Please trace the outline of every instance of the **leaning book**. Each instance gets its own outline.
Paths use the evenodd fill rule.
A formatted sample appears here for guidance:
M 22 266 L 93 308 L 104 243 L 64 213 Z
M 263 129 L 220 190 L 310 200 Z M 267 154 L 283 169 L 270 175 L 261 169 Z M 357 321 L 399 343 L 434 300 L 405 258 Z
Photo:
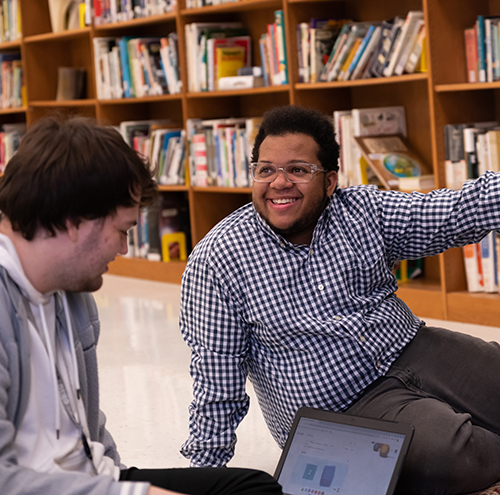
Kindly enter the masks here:
M 403 135 L 398 134 L 394 135 L 366 136 L 355 137 L 356 142 L 360 149 L 363 156 L 372 170 L 379 180 L 382 188 L 398 190 L 401 177 L 417 177 L 424 174 L 428 174 L 432 172 L 426 164 L 411 147 Z

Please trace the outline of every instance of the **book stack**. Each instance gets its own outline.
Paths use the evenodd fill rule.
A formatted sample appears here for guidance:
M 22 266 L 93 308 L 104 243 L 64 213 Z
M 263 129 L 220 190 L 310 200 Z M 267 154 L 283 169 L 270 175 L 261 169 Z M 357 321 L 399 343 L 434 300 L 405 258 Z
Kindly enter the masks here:
M 482 122 L 459 124 L 448 124 L 444 126 L 446 187 L 453 189 L 461 189 L 465 181 L 475 179 L 488 170 L 500 172 L 500 127 L 498 122 L 494 121 Z
M 172 11 L 176 5 L 176 0 L 93 0 L 94 12 L 94 24 L 97 26 L 110 23 L 123 22 L 138 18 L 148 17 L 167 13 Z
M 288 64 L 287 60 L 284 21 L 282 9 L 274 12 L 274 22 L 267 25 L 267 29 L 266 33 L 262 34 L 259 40 L 259 47 L 261 59 L 262 70 L 265 86 L 274 86 L 288 84 Z
M 178 193 L 170 193 L 166 195 L 160 195 L 156 203 L 146 208 L 141 209 L 138 220 L 138 224 L 130 229 L 128 233 L 128 251 L 126 257 L 134 257 L 147 259 L 151 261 L 164 261 L 185 260 L 185 253 L 191 249 L 191 238 L 190 234 L 188 201 L 184 194 Z M 173 242 L 162 243 L 163 237 L 170 234 L 181 234 L 174 236 Z M 161 248 L 164 243 L 164 249 Z
M 257 118 L 212 119 L 208 120 L 196 119 L 188 119 L 186 132 L 188 137 L 190 149 L 190 176 L 192 185 L 202 187 L 210 186 L 229 187 L 247 187 L 251 185 L 248 171 L 252 146 L 262 118 Z
M 498 292 L 499 288 L 498 283 L 498 257 L 500 254 L 500 238 L 495 231 L 491 232 L 477 244 L 470 244 L 463 247 L 465 269 L 467 284 L 467 288 L 469 292 L 484 292 L 493 293 Z
M 181 92 L 182 84 L 180 79 L 178 57 L 178 41 L 176 33 L 172 33 L 165 37 L 160 38 L 154 37 L 143 38 L 135 37 L 111 38 L 94 38 L 94 60 L 96 77 L 97 93 L 99 99 L 112 99 L 163 95 L 164 94 L 175 94 Z
M 229 73 L 237 75 L 237 67 L 251 67 L 252 54 L 251 49 L 251 39 L 247 31 L 240 22 L 208 22 L 204 23 L 190 23 L 185 25 L 186 51 L 188 74 L 188 88 L 189 92 L 212 91 L 217 90 L 217 78 Z M 234 63 L 236 59 L 240 61 L 236 64 Z M 239 55 L 235 56 L 238 50 Z M 234 72 L 236 66 L 236 74 Z
M 484 82 L 492 82 L 500 80 L 500 50 L 499 27 L 500 16 L 488 16 L 478 15 L 473 27 L 468 28 L 464 30 L 465 48 L 467 71 L 467 79 L 469 83 Z
M 125 121 L 120 124 L 119 130 L 127 143 L 149 162 L 155 173 L 156 179 L 160 185 L 185 185 L 185 166 L 186 156 L 185 131 L 176 124 L 169 121 L 155 120 L 142 120 L 140 121 Z
M 19 108 L 23 106 L 23 93 L 24 95 L 21 56 L 19 52 L 2 52 L 0 55 L 0 80 L 1 96 L 0 103 L 2 109 Z
M 19 4 L 20 0 L 3 0 L 0 4 L 0 43 L 15 41 L 21 38 L 21 25 Z
M 343 81 L 376 77 L 388 77 L 425 69 L 422 65 L 423 48 L 426 30 L 422 11 L 409 11 L 406 17 L 396 17 L 392 20 L 378 23 L 339 21 L 323 21 L 313 20 L 309 23 L 300 23 L 297 29 L 299 64 L 299 78 L 301 82 L 322 82 Z
M 6 124 L 2 125 L 2 129 L 0 132 L 0 173 L 3 173 L 7 164 L 17 150 L 22 137 L 26 131 L 26 123 L 14 123 L 12 124 Z

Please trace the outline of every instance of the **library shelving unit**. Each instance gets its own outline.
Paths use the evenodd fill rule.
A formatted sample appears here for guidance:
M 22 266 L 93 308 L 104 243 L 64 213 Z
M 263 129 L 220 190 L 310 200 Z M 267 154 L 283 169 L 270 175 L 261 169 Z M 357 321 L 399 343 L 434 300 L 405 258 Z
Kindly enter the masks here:
M 409 139 L 416 150 L 433 167 L 438 187 L 445 186 L 443 124 L 494 119 L 500 109 L 500 83 L 467 84 L 463 30 L 473 25 L 478 14 L 500 15 L 500 0 L 387 0 L 381 3 L 370 0 L 246 0 L 193 9 L 185 9 L 185 0 L 179 0 L 178 8 L 170 14 L 60 33 L 51 33 L 47 0 L 21 0 L 22 27 L 23 37 L 17 45 L 21 51 L 27 91 L 27 108 L 5 114 L 0 112 L 0 123 L 24 120 L 29 124 L 55 109 L 65 112 L 87 115 L 114 126 L 124 120 L 168 118 L 184 123 L 190 118 L 256 117 L 273 106 L 291 104 L 313 107 L 331 116 L 334 110 L 395 105 L 405 105 Z M 350 18 L 360 21 L 375 21 L 405 15 L 411 10 L 423 10 L 427 29 L 428 72 L 396 77 L 340 82 L 308 84 L 298 83 L 296 25 L 311 18 Z M 184 30 L 187 23 L 227 20 L 243 22 L 252 36 L 253 64 L 260 65 L 258 39 L 274 19 L 274 10 L 284 11 L 289 85 L 244 90 L 191 93 L 187 91 L 187 68 Z M 93 37 L 136 35 L 166 35 L 173 31 L 178 32 L 180 67 L 183 89 L 180 94 L 136 99 L 98 100 L 96 96 L 92 41 Z M 497 325 L 500 317 L 500 296 L 492 294 L 471 294 L 467 292 L 462 250 L 455 249 L 425 260 L 425 277 L 400 286 L 398 294 L 419 316 L 485 324 Z M 161 188 L 163 194 L 180 194 L 188 197 L 192 241 L 195 245 L 219 220 L 251 199 L 250 188 L 234 188 L 178 186 Z M 179 283 L 185 262 L 160 263 L 137 259 L 119 258 L 109 266 L 112 273 Z M 88 82 L 87 99 L 63 102 L 55 101 L 57 66 L 85 67 Z

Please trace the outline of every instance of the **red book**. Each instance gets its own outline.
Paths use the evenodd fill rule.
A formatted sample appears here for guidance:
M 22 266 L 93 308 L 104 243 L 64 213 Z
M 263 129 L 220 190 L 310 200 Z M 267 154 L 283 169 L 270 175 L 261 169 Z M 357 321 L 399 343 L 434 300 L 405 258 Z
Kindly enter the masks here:
M 467 74 L 468 82 L 473 83 L 478 82 L 478 75 L 477 71 L 478 63 L 478 52 L 476 31 L 475 27 L 464 29 L 466 56 Z

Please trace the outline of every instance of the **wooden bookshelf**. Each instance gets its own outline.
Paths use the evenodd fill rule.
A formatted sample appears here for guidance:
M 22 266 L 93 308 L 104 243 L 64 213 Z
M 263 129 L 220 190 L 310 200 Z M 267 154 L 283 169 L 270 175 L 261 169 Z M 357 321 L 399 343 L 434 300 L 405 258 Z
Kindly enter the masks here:
M 438 188 L 445 185 L 443 128 L 444 124 L 496 119 L 500 110 L 500 83 L 467 84 L 463 30 L 473 24 L 478 14 L 500 16 L 500 0 L 387 0 L 381 3 L 370 0 L 244 0 L 205 8 L 185 9 L 185 0 L 180 0 L 177 11 L 168 14 L 56 34 L 51 32 L 47 0 L 21 0 L 23 38 L 19 42 L 2 44 L 0 50 L 19 48 L 22 55 L 28 102 L 26 108 L 0 112 L 0 123 L 24 121 L 30 124 L 56 108 L 64 112 L 88 115 L 108 124 L 117 125 L 122 121 L 155 118 L 171 118 L 185 123 L 190 118 L 256 117 L 275 105 L 294 104 L 313 107 L 331 116 L 334 110 L 380 106 L 405 105 L 409 139 L 416 150 L 428 163 L 432 163 Z M 313 84 L 299 84 L 297 62 L 296 25 L 311 18 L 350 18 L 361 21 L 374 21 L 406 15 L 409 10 L 423 10 L 428 32 L 427 42 L 428 72 L 388 78 Z M 243 22 L 252 36 L 254 65 L 261 64 L 257 41 L 278 8 L 284 10 L 290 85 L 286 86 L 206 93 L 188 93 L 187 88 L 187 69 L 185 47 L 185 25 L 192 22 L 224 20 Z M 96 100 L 92 41 L 94 37 L 137 35 L 166 35 L 174 30 L 178 33 L 180 65 L 183 90 L 179 95 L 113 100 Z M 500 317 L 500 295 L 467 293 L 462 251 L 454 249 L 425 261 L 425 278 L 400 285 L 398 295 L 420 316 L 497 325 Z M 186 194 L 189 201 L 192 242 L 196 243 L 221 219 L 251 199 L 251 189 L 204 188 L 185 186 L 161 187 L 162 194 Z M 140 259 L 118 258 L 110 266 L 110 273 L 179 283 L 185 262 L 160 263 Z M 55 102 L 57 67 L 63 65 L 86 68 L 88 78 L 87 97 L 84 101 Z

